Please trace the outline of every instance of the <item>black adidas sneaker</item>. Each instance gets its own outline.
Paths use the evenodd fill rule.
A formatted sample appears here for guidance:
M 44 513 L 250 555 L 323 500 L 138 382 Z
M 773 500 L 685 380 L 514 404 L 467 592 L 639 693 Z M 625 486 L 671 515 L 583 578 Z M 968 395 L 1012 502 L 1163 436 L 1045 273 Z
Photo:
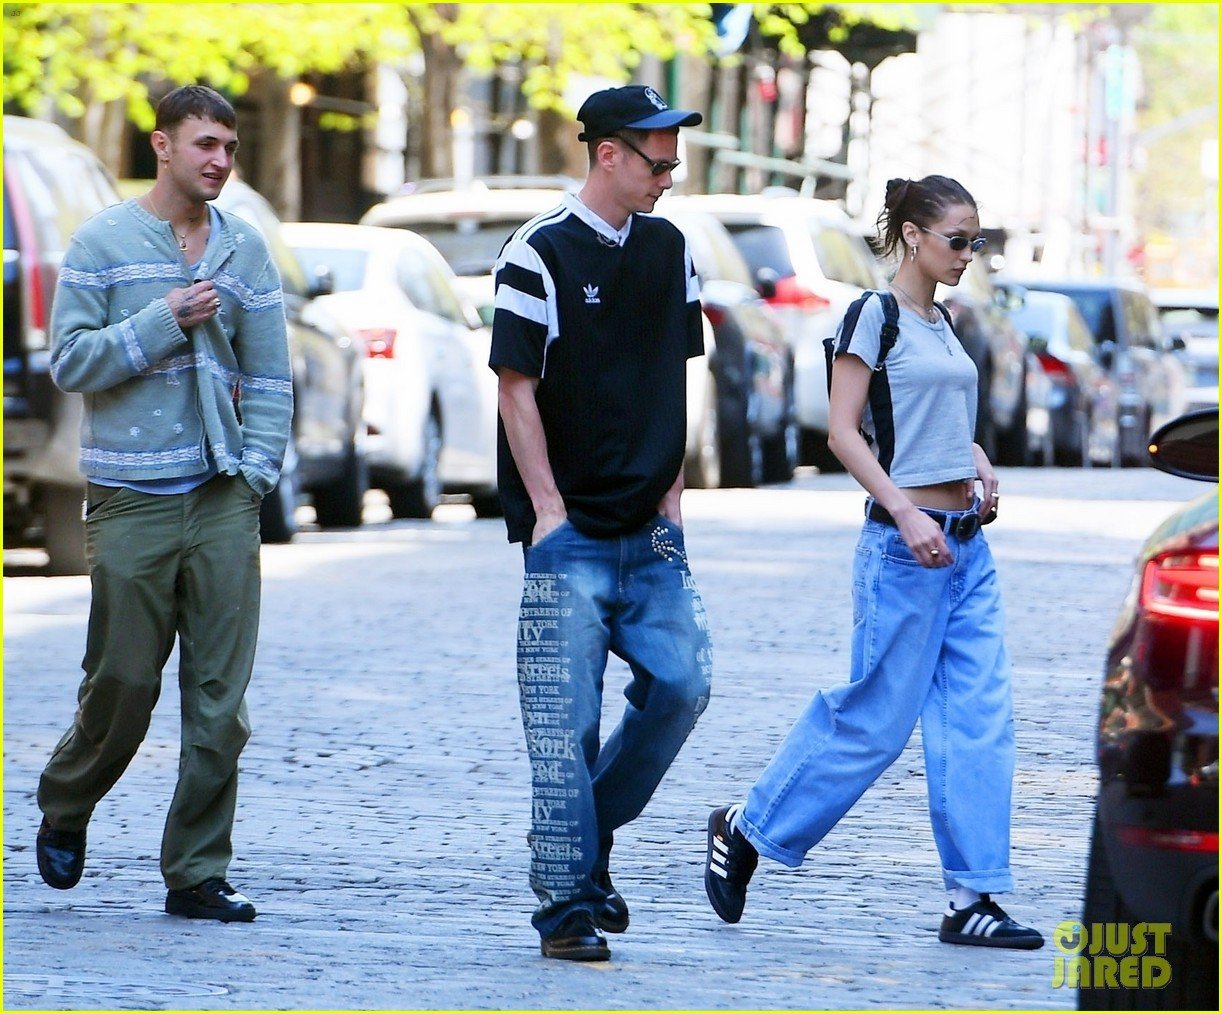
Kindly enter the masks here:
M 738 923 L 743 913 L 747 886 L 758 864 L 758 852 L 741 832 L 731 830 L 726 817 L 729 806 L 714 809 L 708 820 L 706 862 L 704 870 L 706 893 L 713 908 L 722 920 L 729 923 Z
M 1016 949 L 1037 949 L 1043 946 L 1044 940 L 1041 934 L 1035 929 L 1018 924 L 987 894 L 982 894 L 980 900 L 961 910 L 950 906 L 943 918 L 939 933 L 939 940 L 948 943 Z

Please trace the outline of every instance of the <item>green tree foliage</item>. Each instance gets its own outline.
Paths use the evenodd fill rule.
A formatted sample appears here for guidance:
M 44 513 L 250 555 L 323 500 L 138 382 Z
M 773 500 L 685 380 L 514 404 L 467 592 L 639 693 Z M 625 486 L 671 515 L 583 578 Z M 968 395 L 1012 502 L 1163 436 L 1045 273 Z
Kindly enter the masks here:
M 475 72 L 490 72 L 496 65 L 517 64 L 523 69 L 522 91 L 536 108 L 564 109 L 562 99 L 568 81 L 576 75 L 626 82 L 645 54 L 667 60 L 681 53 L 706 53 L 715 35 L 707 4 L 460 4 L 408 4 L 413 22 L 422 34 L 435 34 L 461 57 L 466 66 Z
M 89 104 L 126 100 L 130 117 L 145 130 L 152 126 L 152 109 L 148 99 L 148 83 L 165 80 L 175 84 L 204 81 L 233 95 L 244 93 L 253 74 L 265 71 L 286 79 L 308 71 L 335 72 L 365 59 L 411 52 L 418 44 L 410 25 L 395 6 L 380 4 L 31 4 L 4 4 L 4 101 L 33 112 L 50 102 L 70 118 L 81 117 Z
M 180 4 L 176 3 L 116 4 L 29 3 L 4 5 L 4 81 L 6 102 L 32 112 L 51 102 L 70 119 L 82 116 L 90 103 L 127 100 L 130 118 L 147 130 L 153 121 L 147 85 L 158 80 L 178 84 L 203 81 L 231 94 L 242 94 L 259 71 L 287 80 L 308 72 L 332 73 L 370 61 L 398 62 L 421 49 L 421 35 L 432 35 L 472 71 L 485 71 L 505 62 L 522 64 L 524 93 L 537 108 L 558 108 L 567 81 L 575 74 L 625 81 L 645 54 L 667 59 L 681 52 L 703 52 L 714 35 L 706 4 Z

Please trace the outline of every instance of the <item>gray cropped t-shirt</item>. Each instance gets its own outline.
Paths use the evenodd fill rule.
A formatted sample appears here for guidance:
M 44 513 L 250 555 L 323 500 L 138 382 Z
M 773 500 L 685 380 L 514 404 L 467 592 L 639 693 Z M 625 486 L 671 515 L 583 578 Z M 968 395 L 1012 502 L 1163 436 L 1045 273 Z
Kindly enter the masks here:
M 933 325 L 901 307 L 897 341 L 885 360 L 885 370 L 873 375 L 862 426 L 874 436 L 873 448 L 886 473 L 902 489 L 976 477 L 972 448 L 977 406 L 977 369 L 948 324 L 941 318 Z M 848 316 L 837 329 L 836 355 L 854 354 L 873 370 L 877 366 L 884 315 L 880 297 L 868 298 L 849 333 L 843 333 Z

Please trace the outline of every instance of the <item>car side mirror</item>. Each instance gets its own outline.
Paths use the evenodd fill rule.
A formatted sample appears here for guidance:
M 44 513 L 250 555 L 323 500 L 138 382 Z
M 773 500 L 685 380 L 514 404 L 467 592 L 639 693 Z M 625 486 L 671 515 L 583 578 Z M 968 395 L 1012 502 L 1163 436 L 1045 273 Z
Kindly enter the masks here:
M 1037 356 L 1045 354 L 1048 350 L 1049 344 L 1048 339 L 1045 335 L 1038 333 L 1028 333 L 1028 350 Z
M 767 300 L 775 297 L 777 292 L 777 284 L 780 277 L 774 269 L 767 267 L 760 267 L 755 274 L 756 288 L 762 298 Z
M 333 273 L 328 266 L 320 264 L 314 267 L 313 276 L 308 292 L 309 299 L 332 294 L 335 290 Z
M 1100 365 L 1106 369 L 1111 370 L 1114 364 L 1116 345 L 1114 341 L 1109 339 L 1099 343 L 1097 355 Z
M 462 307 L 465 322 L 470 330 L 477 330 L 485 325 L 490 326 L 490 319 L 486 321 L 484 312 L 485 308 L 477 308 L 474 304 L 468 303 L 464 303 Z M 493 307 L 488 307 L 487 310 L 491 311 Z
M 1150 438 L 1148 450 L 1152 463 L 1161 470 L 1177 476 L 1208 481 L 1217 481 L 1219 476 L 1218 459 L 1219 415 L 1217 406 L 1189 412 L 1160 427 Z

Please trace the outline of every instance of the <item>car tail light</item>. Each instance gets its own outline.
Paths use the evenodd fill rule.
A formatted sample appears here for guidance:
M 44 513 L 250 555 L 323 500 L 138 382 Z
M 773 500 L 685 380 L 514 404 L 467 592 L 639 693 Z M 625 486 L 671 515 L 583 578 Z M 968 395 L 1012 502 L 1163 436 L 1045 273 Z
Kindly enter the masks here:
M 366 329 L 356 329 L 353 335 L 364 343 L 367 358 L 393 358 L 394 354 L 397 331 L 393 328 L 368 328 Z
M 721 307 L 703 306 L 703 311 L 706 317 L 713 326 L 720 326 L 724 320 L 725 316 L 725 311 Z
M 39 350 L 48 348 L 48 323 L 44 284 L 36 231 L 29 209 L 21 198 L 19 188 L 6 186 L 6 188 L 9 192 L 9 203 L 17 236 L 18 247 L 21 252 L 21 273 L 23 281 L 23 299 L 28 315 L 28 324 L 25 335 L 26 349 Z
M 792 306 L 807 312 L 816 312 L 826 309 L 831 305 L 828 299 L 815 293 L 798 283 L 794 275 L 776 280 L 775 293 L 767 302 L 774 306 Z
M 1216 626 L 1218 622 L 1219 594 L 1218 554 L 1216 550 L 1205 552 L 1192 551 L 1182 552 L 1174 551 L 1160 554 L 1147 562 L 1143 574 L 1141 592 L 1141 605 L 1147 613 L 1157 616 L 1210 623 Z
M 1048 353 L 1040 353 L 1037 358 L 1044 372 L 1050 379 L 1063 380 L 1070 380 L 1072 375 L 1070 367 L 1063 361 Z
M 1218 833 L 1179 829 L 1161 829 L 1133 826 L 1121 826 L 1116 829 L 1118 839 L 1125 845 L 1176 851 L 1203 853 L 1216 853 L 1218 849 Z

